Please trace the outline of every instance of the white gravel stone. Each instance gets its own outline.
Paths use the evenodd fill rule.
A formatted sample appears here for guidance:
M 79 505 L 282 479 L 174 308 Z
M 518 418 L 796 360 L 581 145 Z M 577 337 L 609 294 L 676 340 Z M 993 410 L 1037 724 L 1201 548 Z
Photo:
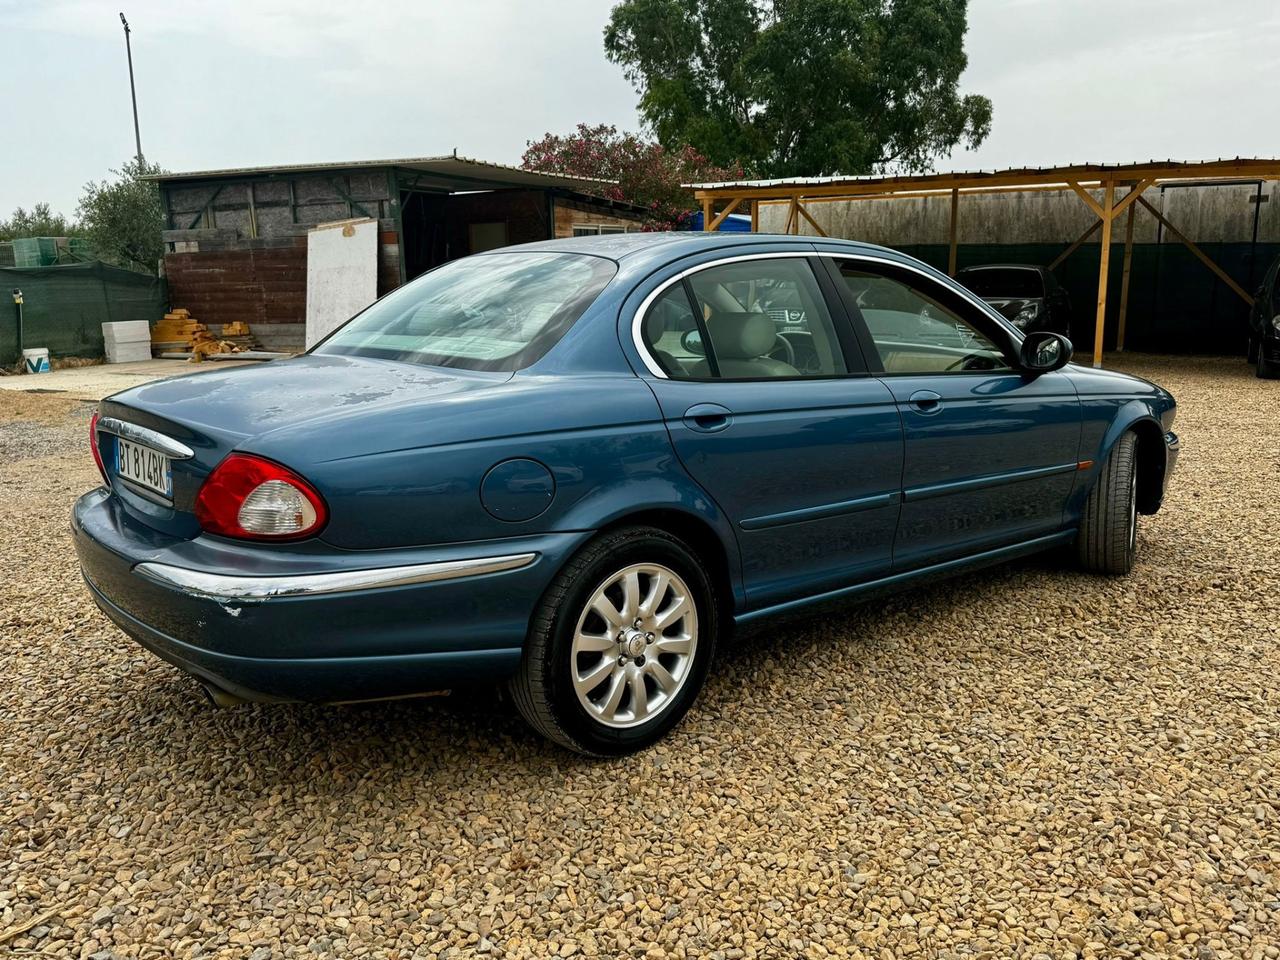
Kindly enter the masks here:
M 130 642 L 95 609 L 80 582 L 66 524 L 70 502 L 97 481 L 84 438 L 87 409 L 52 396 L 0 394 L 0 812 L 0 953 L 84 957 L 470 957 L 792 958 L 1275 957 L 1280 936 L 1280 547 L 1280 417 L 1280 393 L 1237 361 L 1125 356 L 1119 366 L 1167 385 L 1177 395 L 1184 452 L 1164 513 L 1141 521 L 1138 568 L 1123 580 L 1084 576 L 1049 556 L 981 572 L 817 621 L 773 628 L 723 650 L 697 707 L 665 743 L 614 764 L 582 760 L 547 745 L 487 696 L 343 707 L 263 706 L 211 711 L 192 682 Z

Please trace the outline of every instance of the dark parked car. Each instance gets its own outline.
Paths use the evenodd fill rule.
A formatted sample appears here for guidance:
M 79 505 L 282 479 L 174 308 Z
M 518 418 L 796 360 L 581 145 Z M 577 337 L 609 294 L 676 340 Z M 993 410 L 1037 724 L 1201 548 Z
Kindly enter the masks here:
M 1050 270 L 1042 266 L 1015 264 L 993 264 L 962 269 L 957 274 L 957 280 L 996 309 L 1023 332 L 1047 330 L 1069 337 L 1072 311 L 1069 295 Z
M 1172 396 L 1158 386 L 1123 374 L 1069 365 L 1071 344 L 1050 331 L 1025 334 L 949 278 L 911 258 L 867 244 L 757 235 L 642 234 L 529 244 L 456 260 L 387 295 L 300 358 L 155 382 L 104 399 L 90 431 L 103 484 L 74 505 L 73 537 L 91 594 L 108 616 L 145 647 L 199 678 L 214 699 L 342 701 L 412 695 L 474 682 L 507 682 L 522 716 L 553 741 L 586 753 L 611 756 L 651 744 L 677 723 L 702 687 L 717 641 L 733 626 L 862 597 L 1068 544 L 1086 570 L 1122 575 L 1134 561 L 1137 515 L 1157 511 L 1178 450 Z M 786 333 L 802 334 L 813 356 L 800 368 Z
M 1249 362 L 1256 363 L 1257 377 L 1271 379 L 1280 377 L 1280 257 L 1270 267 L 1255 294 L 1255 300 L 1250 316 Z

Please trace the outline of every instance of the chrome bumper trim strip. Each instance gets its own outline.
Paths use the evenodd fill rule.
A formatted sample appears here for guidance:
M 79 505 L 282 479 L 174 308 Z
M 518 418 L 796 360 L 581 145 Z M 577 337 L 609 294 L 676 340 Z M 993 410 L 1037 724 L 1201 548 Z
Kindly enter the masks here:
M 152 448 L 174 459 L 193 459 L 194 451 L 185 445 L 159 432 L 125 421 L 110 417 L 100 417 L 97 424 L 97 429 Z
M 161 563 L 145 562 L 134 567 L 135 573 L 163 586 L 179 590 L 191 596 L 226 602 L 258 602 L 287 597 L 320 595 L 409 585 L 509 571 L 529 565 L 538 557 L 535 552 L 514 555 L 445 561 L 404 566 L 287 576 L 247 576 L 211 574 Z

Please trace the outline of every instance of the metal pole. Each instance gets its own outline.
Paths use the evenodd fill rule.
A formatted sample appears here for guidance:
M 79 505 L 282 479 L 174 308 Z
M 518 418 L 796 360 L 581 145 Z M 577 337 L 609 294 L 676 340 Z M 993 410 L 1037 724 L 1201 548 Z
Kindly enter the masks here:
M 120 12 L 119 16 L 125 33 L 131 95 L 136 147 L 136 157 L 139 164 L 143 163 L 143 155 L 140 140 L 136 95 L 131 53 L 130 28 L 124 14 Z

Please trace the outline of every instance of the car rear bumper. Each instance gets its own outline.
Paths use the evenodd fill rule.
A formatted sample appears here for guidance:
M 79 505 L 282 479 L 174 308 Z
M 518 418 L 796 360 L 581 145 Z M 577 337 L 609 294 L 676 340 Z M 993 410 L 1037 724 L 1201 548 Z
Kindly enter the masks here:
M 330 702 L 404 696 L 504 678 L 517 668 L 532 611 L 560 564 L 589 534 L 557 534 L 396 551 L 346 551 L 318 544 L 245 548 L 208 537 L 190 541 L 166 538 L 132 518 L 104 488 L 80 497 L 72 513 L 73 539 L 91 595 L 111 620 L 144 647 L 210 685 L 244 699 Z

